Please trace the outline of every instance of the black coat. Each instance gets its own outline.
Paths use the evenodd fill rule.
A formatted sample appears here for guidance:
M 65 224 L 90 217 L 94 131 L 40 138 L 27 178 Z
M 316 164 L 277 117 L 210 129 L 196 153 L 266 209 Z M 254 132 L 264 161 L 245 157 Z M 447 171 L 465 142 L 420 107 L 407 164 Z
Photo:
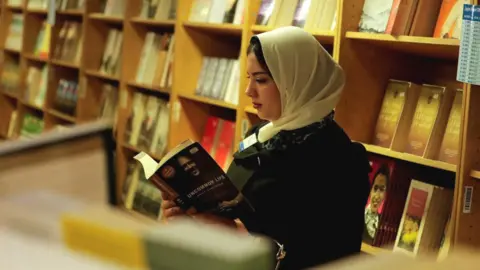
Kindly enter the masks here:
M 235 152 L 232 164 L 228 170 L 228 174 L 255 208 L 255 213 L 239 213 L 239 218 L 250 232 L 265 235 L 276 240 L 285 246 L 286 256 L 282 263 L 282 270 L 304 269 L 360 252 L 364 222 L 364 211 L 369 191 L 368 175 L 370 168 L 365 148 L 360 144 L 352 142 L 343 130 L 336 122 L 332 121 L 301 144 L 293 145 L 282 151 L 269 151 L 257 144 L 240 152 Z M 258 132 L 259 124 L 248 131 L 246 136 Z

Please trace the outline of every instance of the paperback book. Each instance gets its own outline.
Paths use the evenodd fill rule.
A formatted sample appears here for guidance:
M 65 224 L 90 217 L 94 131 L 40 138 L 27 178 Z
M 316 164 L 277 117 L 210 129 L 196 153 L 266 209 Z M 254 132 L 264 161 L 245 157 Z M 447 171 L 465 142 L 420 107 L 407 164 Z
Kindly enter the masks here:
M 163 159 L 158 163 L 146 153 L 142 152 L 133 157 L 142 165 L 145 177 L 159 189 L 166 194 L 181 208 L 186 211 L 195 211 L 201 213 L 208 213 L 231 218 L 235 218 L 237 211 L 253 211 L 255 210 L 223 170 L 202 146 L 200 143 L 187 140 L 176 147 L 165 155 Z

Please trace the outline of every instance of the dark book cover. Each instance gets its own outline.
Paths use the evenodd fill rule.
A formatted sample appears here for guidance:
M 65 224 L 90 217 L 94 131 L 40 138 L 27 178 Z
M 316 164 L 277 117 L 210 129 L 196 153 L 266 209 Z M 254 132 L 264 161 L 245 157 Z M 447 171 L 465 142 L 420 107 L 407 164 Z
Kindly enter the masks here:
M 198 142 L 186 141 L 178 146 L 166 155 L 162 161 L 158 164 L 146 154 L 142 152 L 135 157 L 143 166 L 147 178 L 158 188 L 163 192 L 167 193 L 176 202 L 178 206 L 185 210 L 195 210 L 198 212 L 209 213 L 231 218 L 235 218 L 237 208 L 243 208 L 242 211 L 253 211 L 254 209 L 232 182 L 224 171 Z

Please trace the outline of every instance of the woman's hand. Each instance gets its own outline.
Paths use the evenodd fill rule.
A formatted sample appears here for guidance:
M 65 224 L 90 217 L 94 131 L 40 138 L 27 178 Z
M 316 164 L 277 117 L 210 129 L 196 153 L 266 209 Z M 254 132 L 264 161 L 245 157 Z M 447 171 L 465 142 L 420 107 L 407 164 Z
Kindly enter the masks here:
M 230 228 L 237 228 L 237 224 L 234 220 L 222 217 L 207 213 L 199 213 L 191 215 L 194 219 L 208 224 L 223 225 Z
M 223 225 L 227 227 L 237 229 L 246 232 L 246 230 L 242 223 L 238 220 L 234 220 L 217 216 L 212 214 L 204 213 L 197 213 L 196 208 L 191 208 L 185 211 L 178 207 L 171 197 L 165 192 L 161 192 L 163 201 L 161 205 L 162 209 L 162 220 L 168 220 L 177 217 L 186 216 L 190 216 L 199 221 L 209 224 L 216 224 Z
M 178 206 L 176 204 L 173 200 L 167 193 L 163 192 L 161 192 L 162 198 L 161 209 L 162 207 L 162 219 L 166 219 L 167 220 L 173 218 L 173 217 L 182 216 L 188 215 L 196 213 L 196 209 L 192 208 L 186 211 L 183 210 Z

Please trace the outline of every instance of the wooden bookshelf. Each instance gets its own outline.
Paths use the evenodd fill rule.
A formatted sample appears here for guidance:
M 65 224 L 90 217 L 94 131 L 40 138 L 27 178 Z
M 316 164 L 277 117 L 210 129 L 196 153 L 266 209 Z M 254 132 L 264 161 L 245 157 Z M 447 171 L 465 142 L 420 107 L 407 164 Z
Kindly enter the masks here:
M 142 0 L 127 0 L 124 16 L 103 15 L 99 0 L 88 0 L 84 10 L 56 11 L 56 23 L 52 29 L 50 52 L 54 50 L 62 22 L 69 20 L 82 23 L 82 60 L 78 63 L 35 56 L 32 50 L 43 19 L 48 15 L 45 10 L 27 10 L 26 3 L 18 7 L 1 6 L 0 37 L 0 48 L 2 56 L 17 58 L 20 64 L 20 74 L 17 94 L 0 90 L 0 137 L 5 139 L 8 130 L 10 117 L 13 111 L 17 110 L 18 116 L 14 125 L 18 131 L 22 114 L 31 113 L 44 118 L 46 131 L 58 124 L 76 124 L 96 119 L 103 85 L 108 84 L 118 88 L 118 108 L 116 121 L 118 197 L 126 177 L 126 168 L 133 155 L 143 150 L 128 145 L 123 135 L 127 128 L 127 120 L 133 105 L 133 96 L 138 93 L 157 97 L 168 102 L 170 109 L 167 151 L 186 139 L 201 140 L 208 117 L 213 115 L 226 120 L 235 121 L 236 128 L 234 144 L 236 148 L 250 126 L 260 121 L 244 92 L 247 86 L 245 75 L 246 51 L 250 38 L 255 34 L 271 30 L 271 27 L 254 25 L 261 0 L 245 1 L 245 10 L 242 24 L 214 24 L 189 21 L 190 9 L 194 0 L 179 0 L 175 20 L 161 20 L 140 18 Z M 454 207 L 452 213 L 454 224 L 453 234 L 449 236 L 454 244 L 469 244 L 480 246 L 480 236 L 475 229 L 480 220 L 480 200 L 476 191 L 480 177 L 480 119 L 480 87 L 456 81 L 456 70 L 459 48 L 459 40 L 363 33 L 358 32 L 358 25 L 365 0 L 338 0 L 337 26 L 334 31 L 310 31 L 344 69 L 348 77 L 342 98 L 336 109 L 336 119 L 353 140 L 363 143 L 370 153 L 385 156 L 406 162 L 424 174 L 439 175 L 455 185 Z M 387 81 L 391 78 L 426 83 L 443 85 L 464 90 L 462 121 L 460 137 L 460 158 L 456 165 L 411 155 L 372 145 L 372 136 Z M 164 33 L 175 33 L 173 75 L 171 87 L 163 87 L 135 82 L 135 78 L 147 32 Z M 196 88 L 203 61 L 206 56 L 239 59 L 240 71 L 238 104 L 195 95 Z M 44 66 L 51 70 L 44 106 L 35 106 L 25 101 L 23 91 L 29 66 Z M 66 78 L 79 82 L 80 92 L 75 115 L 66 115 L 53 107 L 53 99 L 60 78 Z M 120 72 L 115 75 L 99 72 L 110 29 L 122 30 L 123 36 Z M 13 14 L 21 14 L 24 19 L 23 46 L 18 50 L 5 48 L 6 33 Z M 471 212 L 463 212 L 466 185 L 474 188 Z M 363 249 L 375 254 L 379 249 L 364 245 Z M 155 159 L 161 159 L 162 154 L 152 153 Z M 4 67 L 0 64 L 0 75 Z

